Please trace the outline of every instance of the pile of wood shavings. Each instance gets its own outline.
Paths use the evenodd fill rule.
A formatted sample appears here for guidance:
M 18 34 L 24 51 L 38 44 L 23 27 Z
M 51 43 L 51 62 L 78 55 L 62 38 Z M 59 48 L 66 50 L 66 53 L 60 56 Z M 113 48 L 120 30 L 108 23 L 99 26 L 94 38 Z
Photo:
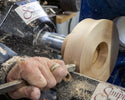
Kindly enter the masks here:
M 57 85 L 56 89 L 57 91 L 57 96 L 58 100 L 90 100 L 91 97 L 98 83 L 97 81 L 91 80 L 87 78 L 82 76 L 81 78 L 80 75 L 76 75 L 72 73 L 71 76 L 72 74 L 73 79 L 69 82 L 62 82 L 61 84 Z

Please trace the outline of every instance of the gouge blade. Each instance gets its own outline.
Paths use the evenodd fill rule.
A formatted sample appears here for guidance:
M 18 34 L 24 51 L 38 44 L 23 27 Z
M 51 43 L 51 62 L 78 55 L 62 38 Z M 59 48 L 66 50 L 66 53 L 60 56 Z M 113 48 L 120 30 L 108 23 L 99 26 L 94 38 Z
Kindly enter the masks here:
M 10 92 L 20 88 L 23 86 L 25 85 L 23 84 L 25 84 L 23 80 L 17 80 L 3 84 L 0 85 L 0 94 L 2 94 Z

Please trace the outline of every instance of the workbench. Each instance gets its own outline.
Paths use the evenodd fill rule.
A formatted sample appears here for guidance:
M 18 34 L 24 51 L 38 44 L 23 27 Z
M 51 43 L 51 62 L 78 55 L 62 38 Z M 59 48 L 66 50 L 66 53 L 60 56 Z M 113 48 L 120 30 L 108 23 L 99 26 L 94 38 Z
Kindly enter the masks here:
M 76 12 L 70 12 L 69 14 L 65 14 L 57 15 L 56 18 L 56 26 L 57 30 L 56 28 L 57 32 L 58 33 L 66 35 L 69 34 L 78 23 L 79 21 L 79 12 L 74 13 Z

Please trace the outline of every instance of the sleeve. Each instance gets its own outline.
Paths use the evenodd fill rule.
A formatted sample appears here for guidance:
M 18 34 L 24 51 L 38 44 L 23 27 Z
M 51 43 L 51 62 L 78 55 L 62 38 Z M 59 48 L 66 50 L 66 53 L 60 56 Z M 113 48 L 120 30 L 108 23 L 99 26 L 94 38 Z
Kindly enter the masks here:
M 15 64 L 19 61 L 25 60 L 23 59 L 26 57 L 14 56 L 8 60 L 1 65 L 0 72 L 0 84 L 6 83 L 6 77 L 8 73 Z
M 112 19 L 114 18 L 122 15 L 123 17 L 125 14 L 125 0 L 81 0 L 81 6 L 80 17 L 80 21 L 86 18 L 101 19 Z
M 7 74 L 12 67 L 13 66 L 16 64 L 16 60 L 20 58 L 20 57 L 17 56 L 17 53 L 16 53 L 6 46 L 4 44 L 0 43 L 0 84 L 2 84 L 6 82 L 6 78 Z

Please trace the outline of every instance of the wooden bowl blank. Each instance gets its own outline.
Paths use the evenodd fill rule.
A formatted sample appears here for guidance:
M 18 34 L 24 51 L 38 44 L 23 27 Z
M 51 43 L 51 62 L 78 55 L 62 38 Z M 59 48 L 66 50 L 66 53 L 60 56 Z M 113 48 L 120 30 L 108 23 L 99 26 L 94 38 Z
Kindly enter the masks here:
M 109 20 L 104 19 L 98 20 L 88 19 L 84 19 L 86 20 L 81 21 L 74 29 L 71 34 L 68 35 L 64 41 L 62 48 L 63 60 L 64 58 L 65 63 L 69 64 L 73 63 L 77 65 L 77 71 L 83 74 L 96 79 L 104 81 L 107 81 L 113 69 L 116 62 L 117 57 L 118 53 L 119 47 L 118 33 L 116 28 L 113 22 Z

